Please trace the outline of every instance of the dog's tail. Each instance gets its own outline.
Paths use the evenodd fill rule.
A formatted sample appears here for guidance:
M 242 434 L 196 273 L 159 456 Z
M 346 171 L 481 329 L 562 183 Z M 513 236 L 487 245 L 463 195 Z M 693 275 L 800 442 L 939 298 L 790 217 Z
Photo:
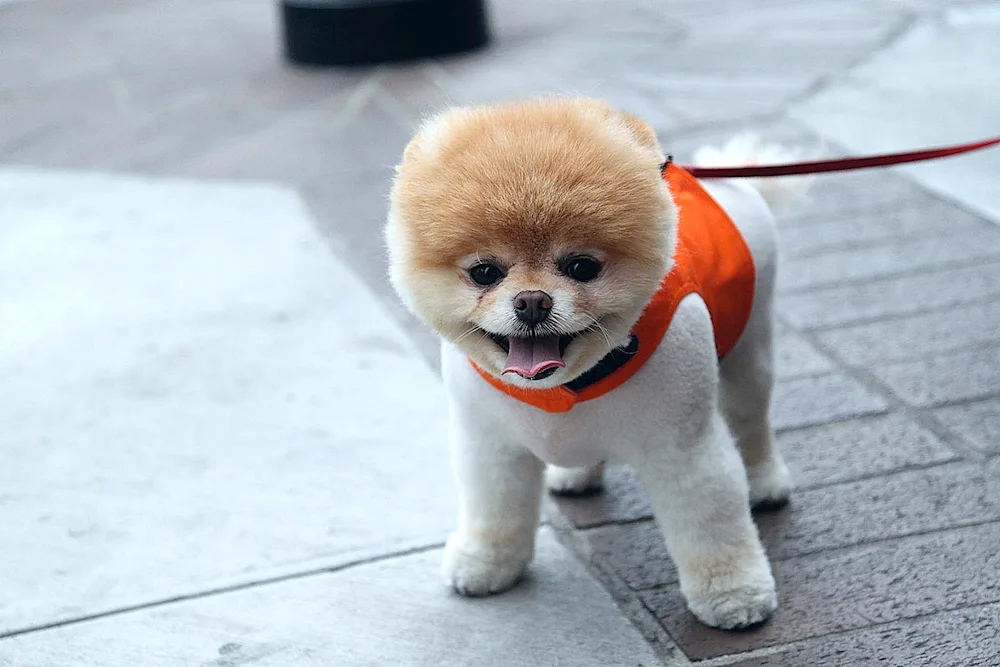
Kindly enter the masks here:
M 728 167 L 778 164 L 813 158 L 815 155 L 805 155 L 803 151 L 775 144 L 767 144 L 754 134 L 743 134 L 734 137 L 721 147 L 706 146 L 697 150 L 694 156 L 694 161 L 697 166 L 712 167 Z M 759 191 L 774 213 L 785 211 L 792 206 L 803 204 L 814 179 L 812 175 L 799 176 L 769 177 L 746 178 L 745 181 Z

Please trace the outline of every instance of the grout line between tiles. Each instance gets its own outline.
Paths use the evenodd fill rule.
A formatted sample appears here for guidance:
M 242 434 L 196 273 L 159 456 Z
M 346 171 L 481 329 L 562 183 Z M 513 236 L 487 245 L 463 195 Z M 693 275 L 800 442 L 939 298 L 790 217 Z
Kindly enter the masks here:
M 890 620 L 874 622 L 865 626 L 831 631 L 799 638 L 776 646 L 752 650 L 742 653 L 726 655 L 695 662 L 696 667 L 724 667 L 740 661 L 784 653 L 790 647 L 807 642 L 872 630 L 889 625 L 914 623 L 933 616 L 965 610 L 970 610 L 997 605 L 998 601 L 994 600 L 949 608 L 945 608 Z
M 227 585 L 218 586 L 129 605 L 125 605 L 87 614 L 6 630 L 0 631 L 0 641 L 6 639 L 126 614 L 134 612 L 158 608 L 174 603 L 198 600 L 220 595 L 311 577 L 335 573 L 355 567 L 371 564 L 426 552 L 441 548 L 443 543 L 435 542 L 383 554 L 350 560 L 334 565 L 330 565 L 249 580 Z

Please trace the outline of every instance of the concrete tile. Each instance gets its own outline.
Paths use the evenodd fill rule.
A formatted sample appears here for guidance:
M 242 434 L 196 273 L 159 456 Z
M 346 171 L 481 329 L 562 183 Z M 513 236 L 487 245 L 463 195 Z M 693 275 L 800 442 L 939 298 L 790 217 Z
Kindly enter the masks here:
M 5 49 L 0 54 L 0 67 L 5 74 L 0 89 L 5 93 L 22 88 L 48 86 L 108 71 L 111 59 L 107 53 L 101 50 L 101 39 L 99 35 L 82 32 L 74 39 L 67 39 L 63 32 L 53 27 L 51 19 L 48 25 L 31 17 L 43 14 L 37 6 L 22 5 L 6 9 L 4 24 Z M 91 27 L 94 23 L 92 15 L 82 20 L 79 15 L 67 18 L 76 20 L 81 28 Z M 57 67 L 45 61 L 46 55 L 61 55 Z
M 813 257 L 794 258 L 784 262 L 779 273 L 779 289 L 783 292 L 802 291 L 832 286 L 842 282 L 860 282 L 911 272 L 921 272 L 970 264 L 978 261 L 1000 258 L 1000 235 L 984 236 L 977 232 L 959 232 L 946 237 L 902 241 L 895 244 L 833 252 Z
M 785 294 L 780 297 L 778 307 L 795 328 L 808 330 L 846 325 L 890 317 L 899 317 L 981 301 L 1000 299 L 1000 264 L 994 262 L 983 264 L 848 285 L 832 287 L 801 294 Z
M 755 518 L 761 538 L 771 560 L 783 560 L 869 542 L 990 521 L 1000 520 L 1000 481 L 969 464 L 950 464 L 824 487 L 798 490 L 793 494 L 791 505 L 783 510 L 758 514 Z M 634 590 L 644 590 L 673 583 L 677 575 L 658 530 L 652 522 L 597 527 L 586 533 L 595 559 L 614 572 Z
M 902 238 L 909 240 L 921 237 L 947 236 L 956 232 L 976 230 L 983 235 L 996 235 L 997 231 L 982 219 L 957 207 L 952 203 L 937 199 L 911 201 L 910 197 L 900 196 L 894 209 L 883 209 L 871 214 L 861 211 L 844 215 L 831 211 L 833 218 L 813 224 L 784 224 L 780 232 L 780 248 L 786 257 L 812 256 L 832 251 L 869 247 L 877 244 L 895 242 Z M 866 192 L 870 187 L 860 186 L 855 189 L 855 194 Z
M 845 36 L 816 40 L 815 35 L 768 39 L 768 49 L 763 49 L 751 39 L 734 39 L 732 35 L 698 32 L 683 43 L 683 47 L 671 52 L 671 66 L 683 71 L 699 75 L 720 76 L 746 75 L 751 77 L 764 76 L 793 78 L 804 92 L 808 85 L 808 77 L 818 77 L 825 73 L 835 72 L 848 64 L 850 58 L 883 35 L 892 26 L 875 26 L 870 30 L 858 31 L 857 41 Z M 811 51 L 809 37 L 814 38 Z
M 449 76 L 437 62 L 420 62 L 390 66 L 380 72 L 379 82 L 382 93 L 388 96 L 398 107 L 398 121 L 406 131 L 415 132 L 424 118 L 431 116 L 453 105 L 455 100 L 444 86 L 444 82 L 449 80 Z
M 644 522 L 605 526 L 588 531 L 584 534 L 589 543 L 593 560 L 601 567 L 613 573 L 634 591 L 642 591 L 677 582 L 677 571 L 668 554 L 662 534 L 652 520 Z
M 934 416 L 948 428 L 974 447 L 987 454 L 1000 454 L 1000 400 L 995 399 L 977 403 L 972 403 L 943 408 L 933 411 Z
M 890 415 L 830 424 L 782 433 L 777 436 L 777 443 L 791 470 L 796 485 L 799 489 L 832 484 L 885 474 L 912 466 L 923 466 L 950 461 L 955 456 L 935 435 L 903 415 Z
M 322 141 L 352 89 L 352 81 L 346 76 L 341 89 L 315 94 L 300 90 L 300 80 L 289 76 L 287 86 L 276 85 L 272 76 L 262 81 L 257 89 L 248 89 L 244 82 L 231 82 L 166 101 L 155 112 L 134 108 L 130 102 L 121 102 L 103 75 L 40 93 L 32 90 L 14 95 L 13 103 L 0 112 L 0 120 L 12 123 L 0 131 L 0 144 L 8 161 L 46 166 L 136 171 L 147 174 L 195 173 L 195 167 L 261 134 L 272 137 L 293 120 L 312 111 L 315 122 L 312 135 Z M 269 146 L 270 156 L 250 155 L 245 162 L 229 162 L 224 170 L 195 175 L 289 179 L 298 173 L 286 166 L 295 157 L 309 156 L 312 146 L 301 147 L 280 142 L 281 135 Z M 78 101 L 83 97 L 90 106 L 83 109 Z
M 330 100 L 316 108 L 304 111 L 275 124 L 210 147 L 191 158 L 185 168 L 200 176 L 258 178 L 292 180 L 300 184 L 300 191 L 306 198 L 324 236 L 335 240 L 344 250 L 343 255 L 351 267 L 392 308 L 398 308 L 398 300 L 388 282 L 385 269 L 384 243 L 379 232 L 385 216 L 392 169 L 409 138 L 409 131 L 402 128 L 382 101 L 369 96 L 360 88 L 358 109 L 338 115 L 336 100 Z M 413 327 L 413 320 L 407 320 L 408 329 Z
M 772 113 L 784 106 L 786 100 L 799 94 L 813 82 L 814 77 L 806 74 L 780 76 L 766 71 L 735 77 L 730 73 L 693 73 L 682 70 L 667 69 L 656 71 L 631 71 L 623 73 L 623 82 L 636 91 L 641 91 L 652 99 L 658 97 L 678 113 L 685 123 L 701 125 L 740 120 Z
M 206 80 L 218 81 L 239 78 L 260 68 L 274 66 L 276 27 L 272 10 L 264 5 L 246 5 L 228 0 L 208 0 L 194 4 L 183 0 L 166 0 L 160 3 L 139 2 L 85 3 L 58 2 L 59 7 L 30 7 L 11 18 L 22 38 L 10 41 L 4 57 L 18 58 L 19 68 L 8 70 L 3 84 L 12 87 L 28 87 L 69 79 L 84 69 L 103 70 L 110 76 L 143 87 L 153 94 L 174 92 L 179 87 L 190 87 Z M 67 26 L 78 28 L 80 33 L 67 34 Z
M 942 7 L 942 3 L 937 0 L 888 0 L 889 2 L 918 11 L 936 13 L 940 11 Z M 974 5 L 983 4 L 983 0 L 948 0 L 947 7 L 957 7 L 970 4 Z
M 913 405 L 925 406 L 990 397 L 1000 392 L 1000 347 L 932 357 L 928 359 L 885 365 L 873 366 L 869 370 L 902 399 Z
M 702 16 L 686 16 L 680 8 L 671 13 L 683 18 L 691 30 L 682 46 L 671 54 L 671 67 L 687 71 L 739 75 L 766 73 L 772 76 L 805 73 L 814 75 L 827 71 L 834 71 L 848 64 L 852 54 L 862 53 L 874 46 L 904 18 L 900 12 L 860 3 L 837 3 L 822 1 L 805 6 L 790 3 L 756 4 L 752 7 L 733 3 L 724 9 L 720 6 Z M 814 19 L 820 11 L 825 20 L 821 23 Z M 760 48 L 758 40 L 766 40 L 768 48 Z
M 0 630 L 5 631 L 298 570 L 333 565 L 367 555 L 440 542 L 452 527 L 454 507 L 445 443 L 444 399 L 439 384 L 368 291 L 325 248 L 299 198 L 288 190 L 264 185 L 235 186 L 0 169 L 0 284 L 0 321 L 17 324 L 0 329 L 0 523 L 7 527 L 0 535 Z
M 678 0 L 671 4 L 671 14 L 690 22 L 694 20 L 707 22 L 720 17 L 736 16 L 737 20 L 753 20 L 746 15 L 750 13 L 746 5 L 738 0 L 721 0 L 715 3 L 707 4 L 698 0 Z M 777 8 L 786 7 L 796 4 L 787 0 L 760 0 L 754 8 Z
M 752 11 L 738 4 L 728 4 L 725 23 L 752 22 L 761 11 L 766 15 L 768 48 L 760 48 L 760 41 L 720 29 L 718 17 L 653 3 L 640 3 L 624 13 L 608 3 L 573 4 L 547 3 L 545 10 L 519 2 L 503 2 L 494 7 L 497 41 L 489 52 L 442 64 L 450 79 L 443 87 L 459 102 L 480 102 L 546 92 L 599 95 L 644 116 L 656 129 L 665 130 L 775 111 L 788 98 L 801 94 L 820 77 L 890 30 L 900 13 L 867 11 L 861 5 L 838 11 L 832 4 L 821 10 L 832 19 L 825 29 L 811 32 L 804 15 L 782 2 L 780 10 L 759 2 Z M 670 53 L 670 68 L 649 67 L 665 53 Z M 522 62 L 546 62 L 545 68 L 523 68 Z
M 757 629 L 741 633 L 723 632 L 703 627 L 688 614 L 676 586 L 644 593 L 645 604 L 654 612 L 687 655 L 696 660 L 820 637 L 829 642 L 827 635 L 932 614 L 1000 601 L 1000 584 L 995 575 L 1000 559 L 996 546 L 1000 541 L 1000 523 L 982 525 L 882 542 L 878 544 L 779 562 L 773 565 L 780 598 L 778 610 L 768 623 Z
M 501 45 L 505 42 L 519 43 L 543 38 L 561 31 L 589 35 L 601 34 L 603 28 L 612 33 L 629 33 L 639 36 L 671 35 L 681 31 L 683 23 L 673 17 L 671 8 L 653 3 L 643 3 L 632 6 L 629 12 L 621 12 L 613 3 L 601 2 L 578 3 L 571 0 L 553 0 L 543 5 L 537 5 L 529 0 L 504 0 L 491 6 L 491 18 L 496 28 L 497 40 Z M 488 52 L 472 57 L 478 61 Z M 657 22 L 663 23 L 663 31 L 658 30 Z
M 793 667 L 805 665 L 812 667 L 836 667 L 846 665 L 881 664 L 897 664 L 909 667 L 967 667 L 971 665 L 991 665 L 1000 653 L 1000 638 L 996 631 L 996 618 L 1000 617 L 1000 604 L 987 604 L 980 606 L 936 614 L 926 617 L 881 625 L 875 628 L 816 638 L 792 644 L 777 653 L 727 664 L 733 667 Z
M 190 172 L 200 177 L 227 177 L 280 179 L 316 189 L 323 186 L 335 189 L 342 195 L 341 189 L 354 186 L 357 180 L 376 172 L 380 174 L 379 181 L 387 183 L 409 137 L 409 132 L 398 126 L 396 119 L 374 98 L 378 80 L 362 82 L 346 97 L 333 97 L 324 103 L 218 145 L 192 156 L 189 162 Z M 350 197 L 342 197 L 344 205 L 350 203 Z M 384 202 L 379 202 L 379 208 L 384 210 Z
M 681 0 L 672 12 L 684 17 L 688 25 L 697 25 L 708 34 L 738 38 L 765 33 L 769 27 L 779 25 L 786 28 L 801 30 L 809 34 L 785 35 L 773 39 L 793 42 L 810 38 L 834 38 L 846 33 L 873 28 L 891 21 L 893 16 L 900 16 L 902 12 L 857 2 L 836 2 L 832 0 L 818 0 L 807 7 L 795 2 L 779 1 L 762 1 L 751 7 L 737 1 L 723 1 L 710 8 L 697 7 L 701 4 L 696 0 Z M 722 16 L 727 16 L 728 21 L 717 20 Z M 817 20 L 817 16 L 822 16 L 822 20 Z M 698 13 L 695 8 L 703 10 Z
M 343 249 L 342 255 L 347 263 L 374 293 L 397 315 L 397 319 L 414 343 L 430 344 L 430 351 L 436 351 L 440 344 L 435 337 L 417 339 L 417 334 L 431 331 L 403 310 L 398 297 L 388 281 L 384 241 L 380 234 L 373 234 L 372 230 L 381 229 L 385 219 L 390 181 L 390 169 L 374 168 L 365 171 L 359 168 L 339 176 L 320 179 L 303 187 L 302 191 L 309 201 L 311 212 L 315 215 L 318 227 L 326 237 L 336 241 Z
M 14 156 L 23 155 L 34 145 L 50 141 L 52 136 L 62 136 L 65 143 L 71 146 L 75 144 L 67 128 L 72 127 L 79 133 L 81 127 L 101 127 L 105 122 L 81 122 L 81 100 L 86 100 L 89 105 L 103 111 L 104 119 L 121 124 L 128 121 L 120 108 L 114 89 L 108 82 L 102 72 L 79 76 L 57 86 L 27 88 L 4 92 L 0 106 L 0 147 L 7 162 Z
M 584 95 L 601 97 L 620 107 L 640 115 L 655 128 L 670 129 L 687 122 L 689 118 L 658 91 L 648 86 L 627 85 L 623 73 L 643 66 L 672 43 L 669 21 L 661 21 L 664 33 L 641 38 L 627 31 L 617 31 L 612 28 L 627 12 L 606 11 L 600 22 L 577 28 L 562 26 L 553 31 L 534 33 L 520 37 L 512 35 L 498 41 L 490 52 L 458 61 L 441 62 L 448 76 L 446 91 L 459 104 L 478 104 L 539 95 Z M 525 62 L 545 62 L 545 67 L 522 67 Z M 575 12 L 579 6 L 574 5 L 568 12 Z M 530 13 L 536 10 L 533 4 Z
M 612 522 L 628 522 L 648 518 L 652 515 L 648 500 L 634 472 L 626 466 L 610 466 L 604 473 L 605 488 L 602 492 L 581 497 L 563 496 L 553 496 L 555 503 L 564 516 L 577 528 L 588 528 Z
M 756 520 L 763 540 L 771 558 L 782 559 L 856 544 L 982 522 L 1000 520 L 1000 481 L 987 474 L 974 464 L 952 463 L 918 470 L 909 470 L 883 476 L 835 485 L 796 491 L 788 510 L 760 514 Z
M 941 210 L 942 200 L 911 181 L 891 171 L 868 170 L 825 174 L 815 180 L 804 202 L 781 215 L 778 221 L 783 233 L 785 229 L 795 230 L 816 225 L 826 226 L 833 221 L 850 221 L 859 219 L 891 221 L 910 216 L 912 211 L 926 208 L 930 211 Z M 814 127 L 789 118 L 789 121 L 812 139 L 805 145 L 822 155 L 830 157 L 842 157 L 856 153 L 836 145 L 830 145 L 828 139 L 816 135 Z M 799 141 L 790 145 L 802 145 Z
M 244 91 L 242 111 L 254 117 L 254 89 L 264 80 L 273 79 L 283 69 L 276 56 L 273 12 L 264 5 L 244 6 L 225 1 L 209 0 L 201 3 L 166 2 L 157 7 L 147 3 L 107 3 L 74 13 L 65 2 L 59 9 L 38 7 L 36 12 L 23 12 L 9 20 L 19 29 L 12 39 L 4 39 L 5 48 L 0 58 L 6 106 L 60 118 L 33 137 L 30 145 L 17 151 L 18 160 L 46 159 L 53 164 L 94 164 L 120 144 L 142 150 L 142 141 L 129 135 L 134 124 L 154 125 L 157 118 L 174 116 L 185 106 L 187 124 L 196 128 L 206 125 L 203 116 L 212 116 L 218 99 L 228 100 L 235 91 Z M 185 126 L 176 126 L 143 136 L 144 141 L 156 144 L 173 131 L 179 131 L 182 145 Z M 228 118 L 235 126 L 246 120 L 232 110 Z M 27 14 L 42 14 L 47 20 L 32 20 Z M 79 153 L 89 147 L 90 162 Z
M 392 175 L 392 169 L 401 160 L 404 148 L 411 138 L 416 128 L 416 121 L 410 127 L 400 123 L 401 118 L 388 100 L 377 90 L 367 104 L 360 105 L 354 113 L 343 113 L 346 121 L 337 132 L 320 134 L 328 144 L 326 161 L 335 163 L 338 171 L 334 173 L 339 177 L 339 170 L 346 168 L 351 171 L 366 171 L 381 169 L 387 184 Z M 329 184 L 331 171 L 328 167 L 318 167 L 309 178 L 303 180 L 304 184 Z M 322 122 L 317 122 L 309 127 L 313 132 L 322 131 Z M 384 216 L 385 200 L 380 205 L 380 217 Z M 313 121 L 322 121 L 319 116 Z
M 927 466 L 951 461 L 957 457 L 934 434 L 902 415 L 888 415 L 824 425 L 779 433 L 777 443 L 792 471 L 796 487 L 800 490 L 869 478 L 917 466 Z M 604 492 L 581 497 L 554 497 L 559 509 L 577 528 L 586 529 L 610 523 L 626 523 L 650 518 L 652 514 L 647 497 L 634 473 L 626 466 L 612 466 L 606 471 Z
M 834 420 L 884 412 L 889 406 L 883 398 L 871 392 L 852 379 L 839 374 L 792 380 L 777 383 L 774 390 L 772 424 L 776 430 L 794 428 L 823 423 Z
M 993 2 L 971 6 L 951 9 L 917 23 L 907 33 L 835 83 L 792 109 L 792 115 L 853 150 L 872 152 L 911 150 L 915 147 L 970 141 L 996 135 L 996 119 L 1000 116 L 1000 97 L 983 93 L 1000 86 L 1000 54 L 995 46 L 1000 14 Z M 936 191 L 962 202 L 996 220 L 1000 220 L 1000 190 L 996 186 L 996 174 L 1000 172 L 1000 152 L 993 150 L 959 158 L 909 166 L 900 169 Z
M 255 140 L 269 149 L 270 155 L 247 155 L 244 162 L 231 161 L 226 169 L 200 175 L 297 180 L 303 166 L 317 168 L 311 157 L 322 148 L 327 149 L 325 167 L 328 174 L 331 165 L 342 166 L 341 153 L 329 147 L 331 135 L 343 130 L 343 118 L 353 98 L 365 90 L 366 76 L 357 72 L 303 73 L 296 71 L 268 70 L 255 77 L 251 83 L 241 80 L 188 94 L 152 114 L 119 125 L 119 133 L 102 132 L 98 138 L 106 150 L 92 159 L 94 164 L 147 173 L 195 173 L 195 167 L 208 163 L 220 168 L 218 157 Z M 350 155 L 363 168 L 367 165 L 363 151 Z M 311 142 L 304 139 L 305 130 L 311 131 Z M 391 136 L 391 131 L 383 130 L 383 136 Z M 377 125 L 382 118 L 371 118 Z
M 489 598 L 463 599 L 446 591 L 438 577 L 440 550 L 357 566 L 347 570 L 176 603 L 56 629 L 0 640 L 0 666 L 60 667 L 71 664 L 131 667 L 138 665 L 260 665 L 266 667 L 352 665 L 396 665 L 403 666 L 547 664 L 602 667 L 610 664 L 635 666 L 661 664 L 641 636 L 579 562 L 543 530 L 531 577 L 509 593 Z
M 176 173 L 184 162 L 239 136 L 282 121 L 327 99 L 347 96 L 355 83 L 365 75 L 352 71 L 309 71 L 287 67 L 280 55 L 274 8 L 260 3 L 250 6 L 228 0 L 207 0 L 195 4 L 184 0 L 104 4 L 78 10 L 63 2 L 59 8 L 22 12 L 9 21 L 15 27 L 0 57 L 0 69 L 11 73 L 3 78 L 5 110 L 0 111 L 0 146 L 5 146 L 8 159 L 50 166 L 81 166 Z M 295 153 L 296 146 L 280 145 L 272 147 L 273 154 Z M 40 116 L 46 122 L 30 125 L 32 116 Z M 10 118 L 17 124 L 29 126 L 8 130 Z M 322 128 L 337 114 L 329 112 Z
M 46 165 L 67 163 L 67 154 L 75 154 L 76 161 L 85 155 L 90 157 L 89 164 L 71 164 L 67 166 L 85 166 L 107 171 L 160 175 L 170 175 L 186 169 L 186 165 L 218 149 L 280 123 L 283 115 L 273 112 L 250 109 L 239 94 L 223 97 L 220 93 L 209 108 L 200 110 L 194 120 L 191 108 L 160 112 L 152 122 L 119 122 L 117 130 L 109 123 L 90 132 L 87 138 L 68 138 L 62 133 L 53 133 L 27 147 L 16 158 Z M 254 165 L 242 165 L 231 172 L 216 175 L 228 178 L 246 177 L 248 171 L 256 167 L 255 178 L 268 178 L 268 162 L 259 162 Z M 66 151 L 67 144 L 73 145 L 74 150 Z
M 775 376 L 778 381 L 834 372 L 836 368 L 832 361 L 820 352 L 801 336 L 793 332 L 777 335 L 775 342 L 775 349 L 776 369 Z
M 444 59 L 440 63 L 442 71 L 436 79 L 450 98 L 461 104 L 479 103 L 542 94 L 580 94 L 604 97 L 644 115 L 656 127 L 674 127 L 680 120 L 669 101 L 625 83 L 622 73 L 658 69 L 649 65 L 684 35 L 684 25 L 672 17 L 667 7 L 653 3 L 640 3 L 623 12 L 612 4 L 553 2 L 541 5 L 520 0 L 496 3 L 490 7 L 496 39 L 489 50 L 465 57 Z M 524 67 L 525 62 L 545 63 L 544 67 Z
M 943 353 L 1000 341 L 1000 300 L 993 302 L 979 303 L 927 314 L 844 328 L 818 333 L 819 340 L 850 365 L 863 366 Z

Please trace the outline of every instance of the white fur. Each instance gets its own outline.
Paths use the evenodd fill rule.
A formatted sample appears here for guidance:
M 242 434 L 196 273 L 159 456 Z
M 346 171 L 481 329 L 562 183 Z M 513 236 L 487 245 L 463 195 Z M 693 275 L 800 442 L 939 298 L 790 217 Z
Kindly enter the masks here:
M 745 133 L 734 137 L 720 148 L 705 146 L 694 152 L 695 165 L 707 167 L 729 167 L 779 164 L 814 158 L 819 151 L 814 151 L 811 155 L 776 144 L 767 144 L 759 136 L 752 133 Z M 775 213 L 781 212 L 786 205 L 800 203 L 804 199 L 814 180 L 812 174 L 792 177 L 762 178 L 747 179 L 761 194 Z
M 604 462 L 591 466 L 572 468 L 564 468 L 553 465 L 546 466 L 546 484 L 549 490 L 558 494 L 581 494 L 599 491 L 603 485 L 603 478 Z
M 513 399 L 486 383 L 473 369 L 466 357 L 449 343 L 443 344 L 442 367 L 451 407 L 453 462 L 460 489 L 459 528 L 447 544 L 444 568 L 448 582 L 462 594 L 496 593 L 514 584 L 531 560 L 539 513 L 544 463 L 549 463 L 548 484 L 553 490 L 579 492 L 598 487 L 603 462 L 625 462 L 638 472 L 679 573 L 680 586 L 694 615 L 709 626 L 732 629 L 765 620 L 777 606 L 775 585 L 750 512 L 751 502 L 784 502 L 792 488 L 788 472 L 773 444 L 769 415 L 773 370 L 772 345 L 772 307 L 776 254 L 776 234 L 772 215 L 763 199 L 746 181 L 717 181 L 705 185 L 739 226 L 753 253 L 757 270 L 756 298 L 751 318 L 740 342 L 720 365 L 716 359 L 710 318 L 701 297 L 690 295 L 681 302 L 666 336 L 653 356 L 627 384 L 599 398 L 576 405 L 569 413 L 551 414 Z

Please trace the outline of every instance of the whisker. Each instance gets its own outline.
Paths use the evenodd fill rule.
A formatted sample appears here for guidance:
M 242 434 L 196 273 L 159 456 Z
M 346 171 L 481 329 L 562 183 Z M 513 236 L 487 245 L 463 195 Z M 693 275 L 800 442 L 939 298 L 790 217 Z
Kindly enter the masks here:
M 455 339 L 454 343 L 458 343 L 465 339 L 472 334 L 477 332 L 481 333 L 485 338 L 486 336 L 485 332 L 481 328 L 473 326 L 468 329 Z
M 588 326 L 588 330 L 596 330 L 601 334 L 609 346 L 615 346 L 608 330 L 600 321 L 600 320 L 591 313 L 585 310 L 580 311 L 591 320 L 591 325 Z

